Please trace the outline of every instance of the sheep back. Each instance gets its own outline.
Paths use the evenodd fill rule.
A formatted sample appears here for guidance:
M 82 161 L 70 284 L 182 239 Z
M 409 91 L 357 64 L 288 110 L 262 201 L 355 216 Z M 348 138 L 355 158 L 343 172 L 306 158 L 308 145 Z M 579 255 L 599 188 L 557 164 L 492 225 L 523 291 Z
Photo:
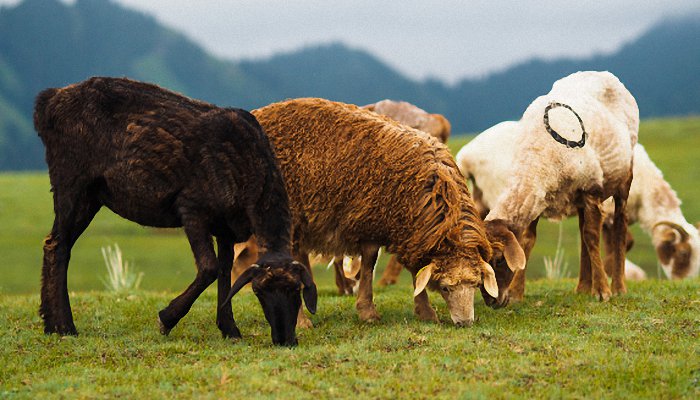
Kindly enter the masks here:
M 493 149 L 514 145 L 513 173 L 509 178 L 507 197 L 501 198 L 487 218 L 511 220 L 513 215 L 519 215 L 519 223 L 526 224 L 540 214 L 548 218 L 561 218 L 576 213 L 576 197 L 580 191 L 597 192 L 603 198 L 610 197 L 624 187 L 630 176 L 633 156 L 633 148 L 637 141 L 639 118 L 638 107 L 633 97 L 616 77 L 608 72 L 587 71 L 573 74 L 555 82 L 550 92 L 534 100 L 518 122 L 519 133 L 515 138 L 515 143 L 494 143 Z M 559 133 L 563 138 L 574 142 L 583 139 L 583 127 L 586 133 L 585 142 L 581 147 L 568 147 L 555 140 L 545 125 L 545 114 L 552 130 Z M 556 106 L 562 103 L 569 107 Z
M 267 246 L 286 246 L 289 241 L 289 214 L 284 186 L 267 138 L 252 114 L 240 109 L 222 108 L 169 91 L 154 85 L 122 78 L 94 77 L 83 82 L 57 89 L 47 89 L 37 96 L 34 117 L 35 127 L 46 148 L 46 156 L 52 188 L 60 188 L 87 186 L 100 193 L 100 200 L 117 214 L 143 225 L 167 227 L 182 226 L 177 208 L 183 206 L 207 211 L 213 221 L 237 220 L 238 235 L 243 242 L 253 229 Z M 274 212 L 277 218 L 266 218 L 264 213 Z
M 441 141 L 442 143 L 446 143 L 451 133 L 451 125 L 445 117 L 439 114 L 431 114 L 420 108 L 407 102 L 401 101 L 395 101 L 386 99 L 376 103 L 367 105 L 362 107 L 380 114 L 385 115 L 401 123 L 422 131 L 427 133 Z

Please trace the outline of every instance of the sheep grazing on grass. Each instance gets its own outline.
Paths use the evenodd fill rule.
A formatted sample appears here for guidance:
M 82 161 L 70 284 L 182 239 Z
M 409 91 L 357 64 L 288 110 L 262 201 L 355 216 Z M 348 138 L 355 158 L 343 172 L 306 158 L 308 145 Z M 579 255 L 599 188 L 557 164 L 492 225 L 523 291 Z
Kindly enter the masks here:
M 664 179 L 663 175 L 650 158 L 642 145 L 638 143 L 634 149 L 634 162 L 633 173 L 634 177 L 631 186 L 627 206 L 627 217 L 630 224 L 639 222 L 642 229 L 650 235 L 662 268 L 667 277 L 671 279 L 678 279 L 697 276 L 700 268 L 700 238 L 697 227 L 689 223 L 684 217 L 680 208 L 681 203 L 675 192 Z M 603 233 L 607 249 L 613 246 L 610 239 L 613 222 L 611 217 L 614 206 L 611 201 L 605 201 L 604 206 L 604 212 L 609 216 L 604 220 Z M 606 256 L 606 270 L 610 269 L 612 260 Z
M 446 143 L 451 133 L 451 125 L 445 117 L 439 114 L 431 114 L 420 108 L 407 102 L 388 100 L 388 99 L 361 107 L 383 115 L 387 116 L 403 124 L 427 133 L 436 138 L 442 143 Z M 380 287 L 395 284 L 403 267 L 393 255 L 389 260 L 379 282 Z M 352 286 L 354 280 L 336 276 L 336 282 L 341 281 L 345 283 L 343 287 L 348 295 L 353 293 L 346 289 Z M 341 271 L 339 258 L 336 256 L 336 274 Z M 351 270 L 348 275 L 352 274 Z
M 577 292 L 590 293 L 605 301 L 612 295 L 626 292 L 624 277 L 627 223 L 624 211 L 632 178 L 633 148 L 637 141 L 639 118 L 638 107 L 633 97 L 615 76 L 607 72 L 578 72 L 555 82 L 549 93 L 534 100 L 520 121 L 500 123 L 479 135 L 458 152 L 457 162 L 463 174 L 474 182 L 474 196 L 482 206 L 480 211 L 485 217 L 487 232 L 492 243 L 519 243 L 522 247 L 516 252 L 495 250 L 494 265 L 499 285 L 499 298 L 486 301 L 495 307 L 522 299 L 525 285 L 525 270 L 518 270 L 514 275 L 503 264 L 524 265 L 535 242 L 537 221 L 541 217 L 559 219 L 578 213 L 581 236 L 581 262 Z M 615 205 L 610 229 L 612 290 L 609 285 L 598 248 L 603 216 L 601 210 L 602 201 L 612 196 Z
M 307 253 L 361 255 L 360 282 L 356 304 L 361 321 L 374 321 L 380 318 L 373 301 L 371 280 L 379 246 L 386 246 L 414 276 L 415 288 L 414 295 L 415 311 L 420 319 L 437 321 L 437 315 L 429 303 L 425 287 L 438 290 L 447 302 L 453 322 L 458 325 L 471 324 L 474 318 L 473 299 L 475 288 L 481 284 L 493 295 L 498 295 L 493 269 L 485 261 L 491 257 L 491 247 L 485 235 L 483 223 L 476 213 L 466 185 L 447 148 L 428 135 L 371 112 L 352 105 L 311 98 L 277 103 L 252 111 L 268 134 L 283 175 L 290 200 L 293 248 L 299 259 L 308 259 Z
M 362 108 L 387 116 L 398 122 L 427 133 L 436 138 L 445 144 L 451 133 L 451 125 L 445 117 L 439 114 L 431 114 L 416 106 L 407 102 L 388 100 L 383 100 L 376 103 L 363 106 Z M 359 280 L 358 272 L 360 264 L 358 259 L 352 259 L 349 270 L 342 265 L 347 258 L 342 255 L 335 255 L 333 262 L 336 286 L 340 295 L 351 295 L 357 291 Z M 236 257 L 233 270 L 235 276 L 243 272 L 251 263 L 258 251 L 254 237 L 244 244 L 237 245 L 237 250 L 241 253 L 240 257 Z M 395 284 L 403 267 L 393 255 L 389 260 L 383 274 L 379 282 L 380 286 Z
M 315 312 L 316 289 L 306 269 L 292 261 L 290 250 L 290 216 L 287 197 L 280 173 L 263 130 L 251 114 L 240 109 L 222 108 L 188 98 L 153 85 L 125 79 L 97 77 L 59 89 L 47 89 L 37 96 L 33 123 L 46 148 L 46 157 L 54 200 L 55 222 L 44 243 L 40 313 L 47 333 L 76 334 L 67 291 L 67 271 L 71 248 L 103 205 L 125 218 L 146 226 L 184 228 L 196 261 L 197 275 L 192 284 L 159 313 L 161 332 L 166 335 L 189 310 L 199 295 L 218 278 L 218 307 L 216 321 L 224 337 L 239 338 L 241 334 L 235 323 L 231 308 L 223 307 L 227 295 L 251 281 L 271 327 L 273 343 L 287 345 L 296 345 L 295 326 L 302 284 L 304 300 L 310 311 Z M 246 240 L 254 232 L 269 251 L 231 287 L 231 269 L 234 243 Z M 212 236 L 217 237 L 218 257 L 213 249 Z

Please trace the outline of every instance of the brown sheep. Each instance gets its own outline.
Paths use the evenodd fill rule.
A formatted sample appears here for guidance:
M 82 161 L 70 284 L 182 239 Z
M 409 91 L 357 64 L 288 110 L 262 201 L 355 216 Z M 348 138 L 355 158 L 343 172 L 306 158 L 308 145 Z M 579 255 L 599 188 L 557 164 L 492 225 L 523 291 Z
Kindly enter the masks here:
M 451 133 L 451 125 L 445 117 L 439 114 L 431 114 L 416 106 L 407 102 L 390 100 L 386 99 L 375 103 L 361 107 L 388 117 L 398 122 L 427 133 L 436 138 L 442 143 L 446 143 Z M 359 260 L 352 260 L 352 271 L 343 271 L 343 255 L 335 255 L 333 263 L 334 267 L 336 284 L 339 294 L 352 295 L 357 287 L 359 277 L 355 274 L 359 271 Z M 238 276 L 248 267 L 257 256 L 258 250 L 254 237 L 244 244 L 237 245 L 241 256 L 236 258 L 233 270 L 233 275 Z M 380 287 L 396 283 L 403 266 L 397 261 L 395 256 L 391 256 L 379 282 Z
M 385 115 L 403 124 L 427 133 L 436 138 L 442 143 L 446 143 L 451 133 L 451 125 L 445 117 L 439 114 L 431 114 L 420 108 L 407 102 L 401 101 L 395 101 L 386 99 L 376 103 L 363 106 L 362 108 L 368 109 L 379 114 Z M 386 267 L 379 282 L 380 287 L 395 284 L 403 267 L 393 255 L 388 262 Z M 351 280 L 345 279 L 345 287 L 351 284 Z M 341 269 L 336 264 L 336 273 Z M 336 277 L 337 282 L 340 279 Z M 337 263 L 338 257 L 335 258 Z
M 285 180 L 292 214 L 293 250 L 303 260 L 310 251 L 326 254 L 361 255 L 360 286 L 356 305 L 361 319 L 369 322 L 380 319 L 373 302 L 371 278 L 379 247 L 384 245 L 414 276 L 415 311 L 420 319 L 437 321 L 437 315 L 429 304 L 425 286 L 440 292 L 447 302 L 453 322 L 460 326 L 473 322 L 473 297 L 475 290 L 482 282 L 490 293 L 497 293 L 494 271 L 484 260 L 491 258 L 491 246 L 486 238 L 483 222 L 477 214 L 467 188 L 447 148 L 428 135 L 356 106 L 319 99 L 307 98 L 277 103 L 252 111 L 268 134 Z
M 218 306 L 216 322 L 224 337 L 241 338 L 230 307 L 225 308 L 227 293 L 234 293 L 250 280 L 271 326 L 272 339 L 275 344 L 296 345 L 295 327 L 302 283 L 305 303 L 313 314 L 316 304 L 316 288 L 306 269 L 292 261 L 290 250 L 290 212 L 282 178 L 265 134 L 253 116 L 244 110 L 219 107 L 185 97 L 153 85 L 127 79 L 98 77 L 59 89 L 47 89 L 37 96 L 33 123 L 46 148 L 46 157 L 54 200 L 55 222 L 44 243 L 40 310 L 46 333 L 76 334 L 67 289 L 67 272 L 71 248 L 103 205 L 125 218 L 146 226 L 184 228 L 196 261 L 197 275 L 192 284 L 159 313 L 161 332 L 166 335 L 184 317 L 200 294 L 218 278 Z M 234 243 L 246 240 L 253 232 L 269 250 L 259 262 L 230 287 Z M 212 235 L 217 238 L 218 258 L 213 249 Z

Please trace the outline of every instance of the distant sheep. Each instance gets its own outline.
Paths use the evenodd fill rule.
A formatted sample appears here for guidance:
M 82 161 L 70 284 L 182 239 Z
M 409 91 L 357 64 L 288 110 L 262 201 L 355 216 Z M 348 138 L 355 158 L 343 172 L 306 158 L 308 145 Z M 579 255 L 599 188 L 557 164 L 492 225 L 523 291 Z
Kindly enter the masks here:
M 447 148 L 428 135 L 356 106 L 319 99 L 296 99 L 270 105 L 253 111 L 270 138 L 289 192 L 292 215 L 293 246 L 299 259 L 308 259 L 307 253 L 361 255 L 360 284 L 356 305 L 361 319 L 367 321 L 380 319 L 373 302 L 371 278 L 379 247 L 384 246 L 399 259 L 414 276 L 415 287 L 414 296 L 416 314 L 423 320 L 437 320 L 437 315 L 428 302 L 425 286 L 438 290 L 447 302 L 453 322 L 459 325 L 469 324 L 474 320 L 473 299 L 475 288 L 481 284 L 493 295 L 497 295 L 497 286 L 492 268 L 484 261 L 491 257 L 491 248 L 466 186 Z
M 650 235 L 663 270 L 667 277 L 671 279 L 680 279 L 688 277 L 697 277 L 700 269 L 700 238 L 697 227 L 689 223 L 685 218 L 680 208 L 681 202 L 669 184 L 664 180 L 663 175 L 650 158 L 642 145 L 638 143 L 634 149 L 634 158 L 633 179 L 630 190 L 627 206 L 627 217 L 630 224 L 639 222 L 642 229 Z M 614 206 L 611 201 L 605 201 L 604 206 L 604 212 L 609 216 L 604 221 L 603 232 L 606 244 L 612 228 L 612 214 Z M 609 270 L 611 261 L 608 256 L 605 267 Z
M 33 123 L 46 148 L 46 157 L 54 200 L 55 222 L 44 242 L 40 311 L 46 333 L 76 334 L 67 289 L 67 271 L 71 248 L 103 205 L 125 218 L 146 226 L 165 227 L 183 226 L 195 258 L 198 273 L 192 284 L 159 313 L 161 332 L 166 335 L 187 313 L 200 294 L 218 278 L 218 306 L 216 322 L 224 337 L 242 337 L 225 298 L 250 281 L 270 324 L 274 344 L 296 345 L 295 326 L 302 284 L 304 300 L 312 313 L 316 306 L 316 288 L 305 268 L 292 262 L 290 251 L 290 215 L 287 195 L 268 141 L 259 124 L 251 114 L 239 109 L 223 108 L 188 98 L 153 85 L 125 79 L 97 77 L 59 89 L 47 89 L 37 96 Z M 246 240 L 253 232 L 269 251 L 230 288 L 234 243 Z M 212 236 L 217 238 L 218 255 L 213 251 Z
M 625 262 L 625 279 L 633 281 L 639 281 L 646 280 L 647 276 L 643 269 L 642 269 L 637 265 L 630 261 L 626 259 Z
M 420 108 L 407 102 L 401 101 L 395 101 L 386 99 L 373 104 L 366 105 L 362 107 L 369 110 L 389 117 L 403 124 L 427 133 L 436 138 L 442 143 L 446 143 L 451 133 L 451 125 L 447 119 L 442 115 L 438 114 L 431 114 Z
M 639 118 L 638 107 L 633 97 L 615 76 L 607 72 L 578 72 L 555 82 L 550 93 L 535 99 L 518 122 L 503 122 L 485 131 L 461 149 L 457 156 L 457 162 L 463 174 L 473 180 L 475 198 L 483 205 L 481 211 L 485 216 L 487 231 L 493 244 L 519 242 L 522 248 L 519 252 L 497 251 L 493 261 L 499 285 L 500 298 L 489 301 L 495 306 L 522 299 L 525 280 L 524 270 L 518 270 L 514 277 L 503 264 L 524 265 L 535 242 L 537 223 L 540 217 L 559 219 L 578 213 L 581 236 L 581 267 L 577 291 L 592 294 L 605 301 L 612 295 L 626 292 L 624 277 L 625 242 L 627 227 L 625 209 L 632 177 L 633 148 L 637 141 Z M 611 264 L 612 292 L 599 253 L 599 242 L 602 220 L 601 203 L 612 195 L 615 204 L 611 234 L 612 259 Z

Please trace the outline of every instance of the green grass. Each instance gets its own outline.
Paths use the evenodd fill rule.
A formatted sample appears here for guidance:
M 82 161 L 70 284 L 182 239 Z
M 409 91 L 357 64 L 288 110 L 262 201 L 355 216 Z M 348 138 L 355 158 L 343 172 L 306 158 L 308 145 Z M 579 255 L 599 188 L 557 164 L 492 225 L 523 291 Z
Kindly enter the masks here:
M 316 327 L 299 332 L 300 345 L 295 349 L 275 348 L 270 344 L 269 329 L 253 294 L 247 289 L 233 299 L 234 314 L 245 338 L 235 344 L 221 338 L 214 322 L 215 292 L 208 289 L 168 338 L 159 334 L 155 315 L 176 293 L 145 291 L 128 296 L 102 292 L 73 293 L 72 300 L 79 337 L 44 336 L 37 312 L 38 295 L 0 295 L 0 398 L 88 398 L 111 397 L 142 398 L 216 398 L 238 396 L 242 398 L 433 398 L 698 398 L 700 394 L 700 279 L 679 282 L 655 281 L 630 284 L 630 294 L 601 304 L 588 296 L 573 294 L 574 280 L 531 282 L 526 303 L 492 311 L 480 302 L 476 306 L 477 323 L 470 328 L 459 329 L 446 322 L 440 325 L 416 321 L 412 314 L 411 290 L 407 284 L 376 290 L 376 302 L 383 319 L 372 326 L 358 321 L 352 297 L 338 297 L 330 284 L 321 287 L 318 314 L 312 317 Z M 442 320 L 450 320 L 440 296 L 431 295 Z
M 398 285 L 374 292 L 382 321 L 375 325 L 362 324 L 356 317 L 353 298 L 335 296 L 332 271 L 316 267 L 314 274 L 320 289 L 319 314 L 313 317 L 316 328 L 300 332 L 300 346 L 295 349 L 273 348 L 270 343 L 269 329 L 255 298 L 247 289 L 233 300 L 234 313 L 245 339 L 235 344 L 222 340 L 214 324 L 215 300 L 213 289 L 207 291 L 169 337 L 159 336 L 155 314 L 188 285 L 196 273 L 188 243 L 180 230 L 157 230 L 140 227 L 103 209 L 75 246 L 69 271 L 69 287 L 79 338 L 45 337 L 37 310 L 43 240 L 52 225 L 53 210 L 46 173 L 0 174 L 0 332 L 0 398 L 78 397 L 241 397 L 482 398 L 532 397 L 537 398 L 698 398 L 700 391 L 700 279 L 677 282 L 653 280 L 629 284 L 629 294 L 605 304 L 573 293 L 575 279 L 551 281 L 534 279 L 544 275 L 542 257 L 554 255 L 559 226 L 542 220 L 528 273 L 529 279 L 525 302 L 500 310 L 487 309 L 477 295 L 477 323 L 470 329 L 455 329 L 449 322 L 439 325 L 417 322 L 412 314 L 410 279 L 404 272 Z M 684 202 L 683 211 L 690 222 L 700 220 L 700 190 L 695 179 L 700 173 L 696 154 L 700 146 L 700 118 L 649 120 L 642 124 L 640 140 Z M 107 274 L 100 248 L 118 242 L 126 259 L 144 274 L 141 290 L 129 296 L 104 292 L 100 278 Z M 642 266 L 652 278 L 657 276 L 656 258 L 647 236 L 635 228 L 636 244 L 629 258 Z M 564 253 L 574 277 L 578 269 L 578 241 L 575 220 L 564 221 Z M 445 305 L 439 296 L 431 296 L 442 320 L 450 321 Z M 450 146 L 455 153 L 471 137 L 453 136 Z M 385 254 L 380 261 L 379 274 L 388 258 Z

